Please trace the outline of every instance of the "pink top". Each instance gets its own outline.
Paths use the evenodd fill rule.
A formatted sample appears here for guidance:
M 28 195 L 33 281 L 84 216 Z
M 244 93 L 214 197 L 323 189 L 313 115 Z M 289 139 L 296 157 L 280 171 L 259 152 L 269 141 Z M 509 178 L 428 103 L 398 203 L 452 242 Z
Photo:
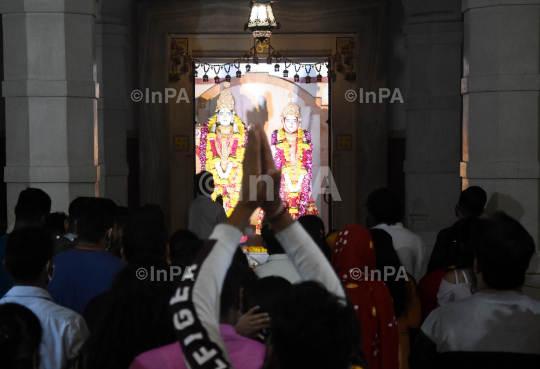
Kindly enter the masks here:
M 229 355 L 231 362 L 235 369 L 259 369 L 263 363 L 265 352 L 265 346 L 258 342 L 244 337 L 237 334 L 233 326 L 224 324 L 220 324 L 220 331 Z M 175 343 L 143 353 L 136 357 L 128 369 L 187 369 L 183 354 L 179 342 Z

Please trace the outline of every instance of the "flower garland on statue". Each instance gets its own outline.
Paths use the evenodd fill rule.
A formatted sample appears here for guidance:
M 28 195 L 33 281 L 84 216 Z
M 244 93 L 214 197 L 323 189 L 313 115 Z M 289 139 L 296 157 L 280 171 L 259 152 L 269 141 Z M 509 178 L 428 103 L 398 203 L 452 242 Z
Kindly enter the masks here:
M 231 215 L 239 199 L 240 193 L 240 188 L 243 175 L 243 170 L 242 165 L 244 157 L 247 134 L 245 126 L 241 119 L 234 113 L 234 122 L 238 128 L 238 132 L 233 134 L 233 141 L 230 155 L 228 159 L 229 163 L 229 173 L 227 178 L 220 178 L 217 168 L 221 160 L 216 147 L 216 133 L 212 132 L 212 127 L 217 123 L 217 113 L 209 119 L 201 130 L 200 148 L 199 157 L 201 164 L 201 170 L 208 170 L 214 177 L 215 190 L 211 197 L 215 201 L 219 193 L 222 195 L 224 204 L 228 204 L 226 212 L 227 216 Z M 227 187 L 234 187 L 234 193 L 230 197 Z
M 288 192 L 289 197 L 300 197 L 295 206 L 289 208 L 289 213 L 294 217 L 305 215 L 307 211 L 306 207 L 309 201 L 310 186 L 312 175 L 312 152 L 311 135 L 300 126 L 298 127 L 296 143 L 297 149 L 297 162 L 296 167 L 298 176 L 304 175 L 300 192 Z M 292 167 L 290 160 L 289 144 L 285 138 L 285 130 L 281 128 L 272 135 L 271 142 L 277 149 L 274 158 L 276 167 L 282 169 L 282 180 L 285 180 L 285 173 L 291 173 Z M 281 186 L 280 193 L 280 197 L 286 203 L 287 192 L 285 186 Z

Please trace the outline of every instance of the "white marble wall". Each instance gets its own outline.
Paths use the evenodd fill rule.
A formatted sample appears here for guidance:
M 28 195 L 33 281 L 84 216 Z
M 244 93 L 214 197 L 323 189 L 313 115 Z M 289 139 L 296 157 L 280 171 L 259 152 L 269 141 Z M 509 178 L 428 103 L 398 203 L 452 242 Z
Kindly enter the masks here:
M 96 24 L 96 55 L 97 79 L 100 86 L 100 96 L 98 102 L 98 123 L 99 159 L 101 178 L 99 185 L 100 196 L 110 198 L 127 207 L 128 188 L 127 183 L 128 170 L 126 145 L 127 141 L 127 99 L 129 94 L 126 88 L 126 70 L 127 66 L 126 55 L 128 30 L 125 24 L 129 0 L 109 0 L 100 3 L 98 17 Z
M 461 20 L 461 0 L 432 1 L 427 8 L 425 1 L 407 0 L 405 4 L 407 19 L 403 32 L 406 47 L 408 88 L 404 95 L 406 106 L 406 160 L 404 164 L 406 175 L 406 222 L 410 229 L 422 235 L 428 248 L 428 256 L 435 241 L 436 233 L 443 228 L 448 227 L 455 221 L 454 207 L 458 200 L 461 188 L 459 172 L 461 116 L 460 82 L 463 38 L 463 24 Z
M 500 0 L 463 1 L 465 32 L 462 87 L 463 99 L 463 157 L 461 165 L 461 174 L 464 184 L 482 186 L 488 193 L 487 214 L 501 209 L 520 221 L 538 243 L 539 235 L 539 191 L 538 180 L 540 175 L 538 158 L 539 136 L 540 44 L 540 1 L 521 2 Z M 538 273 L 540 269 L 537 255 L 531 266 L 531 274 L 527 277 L 528 293 L 540 298 Z
M 95 23 L 97 2 L 93 0 L 55 0 L 35 2 L 15 0 L 0 2 L 3 26 L 4 69 L 3 95 L 6 101 L 6 155 L 5 180 L 7 184 L 8 210 L 8 221 L 13 221 L 13 211 L 19 192 L 27 186 L 42 188 L 52 197 L 52 211 L 67 211 L 70 200 L 78 196 L 94 196 L 97 192 L 97 184 L 99 177 L 96 116 L 98 91 L 95 72 Z

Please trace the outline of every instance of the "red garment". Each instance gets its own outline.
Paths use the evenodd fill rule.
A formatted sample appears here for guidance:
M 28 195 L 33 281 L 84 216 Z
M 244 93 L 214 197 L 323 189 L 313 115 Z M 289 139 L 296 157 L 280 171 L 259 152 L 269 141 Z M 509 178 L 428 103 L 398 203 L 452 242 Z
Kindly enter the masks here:
M 359 225 L 351 225 L 342 229 L 337 235 L 332 257 L 332 265 L 347 291 L 361 325 L 363 350 L 370 369 L 397 369 L 399 365 L 398 358 L 399 340 L 397 323 L 394 314 L 392 298 L 388 289 L 383 281 L 373 279 L 371 272 L 376 268 L 375 253 L 371 236 L 367 229 Z
M 446 272 L 444 269 L 437 269 L 425 275 L 420 281 L 418 285 L 418 292 L 421 304 L 422 322 L 426 319 L 430 312 L 434 310 L 438 306 L 438 302 L 437 295 L 443 278 Z

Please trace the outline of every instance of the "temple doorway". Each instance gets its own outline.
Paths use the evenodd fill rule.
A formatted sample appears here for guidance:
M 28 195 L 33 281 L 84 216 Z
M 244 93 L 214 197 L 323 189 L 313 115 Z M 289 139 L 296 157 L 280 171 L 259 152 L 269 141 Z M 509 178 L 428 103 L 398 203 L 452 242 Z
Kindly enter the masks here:
M 233 67 L 227 71 L 217 67 L 221 65 L 217 59 L 200 60 L 215 65 L 218 73 L 213 70 L 205 70 L 201 65 L 197 70 L 198 78 L 195 79 L 195 147 L 199 148 L 200 138 L 200 130 L 216 112 L 217 101 L 223 90 L 228 89 L 233 96 L 235 112 L 246 125 L 253 123 L 263 123 L 269 143 L 273 131 L 281 127 L 281 113 L 290 100 L 288 95 L 292 93 L 292 101 L 300 108 L 301 126 L 311 134 L 313 150 L 312 155 L 313 168 L 312 173 L 312 189 L 313 199 L 327 230 L 331 225 L 331 209 L 322 191 L 327 185 L 320 168 L 328 168 L 330 162 L 328 117 L 329 113 L 329 86 L 326 68 L 321 69 L 322 80 L 318 83 L 312 73 L 311 83 L 306 83 L 307 72 L 303 69 L 295 71 L 294 66 L 289 66 L 289 77 L 284 79 L 283 70 L 277 72 L 274 65 L 264 64 L 251 65 L 251 71 L 245 72 L 245 65 L 240 66 L 241 78 L 235 77 L 237 70 Z M 258 211 L 251 216 L 249 235 L 247 246 L 262 246 L 262 239 L 255 234 Z M 195 157 L 196 174 L 201 171 L 201 164 L 197 150 Z M 227 74 L 231 75 L 230 86 L 226 89 L 225 78 Z M 301 63 L 316 63 L 323 60 L 306 60 Z M 205 83 L 202 77 L 209 73 L 212 74 Z M 296 72 L 300 79 L 295 83 L 293 76 Z M 214 79 L 219 76 L 219 83 Z

